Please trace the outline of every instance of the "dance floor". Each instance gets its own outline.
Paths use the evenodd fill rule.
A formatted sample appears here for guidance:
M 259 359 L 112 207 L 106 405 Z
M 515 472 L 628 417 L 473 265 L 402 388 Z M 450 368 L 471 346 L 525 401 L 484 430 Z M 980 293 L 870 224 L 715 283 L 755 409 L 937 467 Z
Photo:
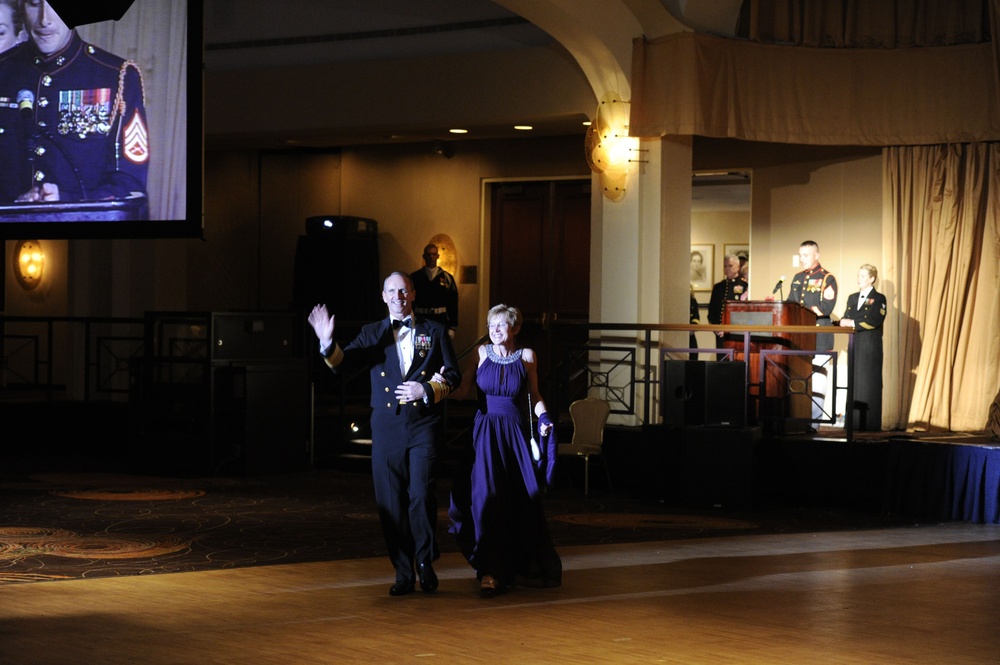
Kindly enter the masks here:
M 446 533 L 447 478 L 438 486 L 441 588 L 434 594 L 388 597 L 392 577 L 376 516 L 366 460 L 352 460 L 295 473 L 263 477 L 179 477 L 137 475 L 71 448 L 23 455 L 0 469 L 0 663 L 14 665 L 77 663 L 450 663 L 994 663 L 1000 648 L 1000 524 L 937 512 L 971 494 L 973 468 L 991 488 L 997 445 L 973 441 L 906 440 L 884 435 L 847 444 L 822 431 L 812 440 L 775 440 L 758 449 L 753 501 L 743 505 L 685 505 L 684 501 L 655 500 L 641 481 L 621 482 L 624 463 L 609 449 L 615 492 L 595 473 L 590 496 L 583 496 L 577 471 L 568 464 L 545 499 L 550 528 L 564 563 L 563 586 L 553 589 L 513 589 L 492 599 L 480 598 L 473 572 Z M 956 451 L 987 455 L 983 466 L 956 464 Z M 841 492 L 844 478 L 855 488 L 867 486 L 864 502 Z
M 996 622 L 1000 609 L 1000 526 L 960 523 L 872 530 L 763 535 L 563 547 L 564 585 L 550 589 L 513 589 L 492 599 L 479 598 L 471 570 L 457 553 L 445 554 L 436 566 L 442 581 L 438 593 L 389 598 L 388 564 L 382 557 L 0 586 L 0 663 L 22 665 L 72 663 L 217 665 L 332 663 L 845 663 L 974 664 L 995 662 L 1000 643 Z

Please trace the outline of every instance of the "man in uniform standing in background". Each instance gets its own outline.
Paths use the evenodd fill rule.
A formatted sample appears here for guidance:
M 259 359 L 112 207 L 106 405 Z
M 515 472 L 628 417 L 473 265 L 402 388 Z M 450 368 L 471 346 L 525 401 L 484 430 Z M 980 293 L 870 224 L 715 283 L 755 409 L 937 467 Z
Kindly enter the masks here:
M 729 254 L 724 257 L 724 279 L 714 285 L 711 296 L 708 311 L 708 317 L 709 323 L 717 325 L 722 324 L 725 302 L 731 300 L 740 300 L 747 294 L 748 284 L 739 274 L 740 270 L 739 257 L 733 254 Z M 715 332 L 717 348 L 724 348 L 724 334 L 720 332 Z
M 437 265 L 440 256 L 438 246 L 428 243 L 423 253 L 424 266 L 410 275 L 414 289 L 419 295 L 419 299 L 413 310 L 424 318 L 440 322 L 446 326 L 450 337 L 454 338 L 458 323 L 458 292 L 456 282 L 452 275 Z

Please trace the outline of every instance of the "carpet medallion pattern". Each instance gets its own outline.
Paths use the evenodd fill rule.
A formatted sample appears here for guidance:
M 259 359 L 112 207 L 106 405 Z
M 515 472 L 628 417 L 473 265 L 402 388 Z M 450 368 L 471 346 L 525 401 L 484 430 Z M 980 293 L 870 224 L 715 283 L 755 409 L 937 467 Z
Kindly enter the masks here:
M 265 478 L 166 478 L 93 473 L 52 473 L 0 479 L 0 584 L 212 570 L 240 567 L 384 556 L 385 548 L 378 521 L 370 473 L 338 470 L 317 470 Z M 606 493 L 583 497 L 578 488 L 551 491 L 545 501 L 556 548 L 563 546 L 722 536 L 749 533 L 800 531 L 812 528 L 853 528 L 872 521 L 869 517 L 805 514 L 724 514 L 708 511 L 682 511 Z M 444 553 L 458 550 L 447 530 L 448 483 L 439 482 L 439 545 Z

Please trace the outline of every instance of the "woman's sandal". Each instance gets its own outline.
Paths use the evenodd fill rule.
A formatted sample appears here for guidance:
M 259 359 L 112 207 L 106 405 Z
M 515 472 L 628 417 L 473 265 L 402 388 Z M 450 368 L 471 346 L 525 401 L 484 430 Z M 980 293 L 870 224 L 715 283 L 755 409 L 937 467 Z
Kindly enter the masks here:
M 497 590 L 497 583 L 495 578 L 491 575 L 483 575 L 480 582 L 480 594 L 485 597 L 490 597 L 496 594 Z

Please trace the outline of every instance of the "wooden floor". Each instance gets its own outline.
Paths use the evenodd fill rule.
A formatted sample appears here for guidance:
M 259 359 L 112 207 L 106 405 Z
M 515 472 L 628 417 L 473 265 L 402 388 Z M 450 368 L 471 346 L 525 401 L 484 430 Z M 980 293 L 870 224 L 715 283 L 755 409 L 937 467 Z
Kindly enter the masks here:
M 391 598 L 386 593 L 391 580 L 387 559 L 369 559 L 121 578 L 0 585 L 0 664 L 80 664 L 417 663 L 996 663 L 1000 653 L 1000 525 L 953 524 L 886 530 L 677 541 L 564 549 L 564 586 L 556 589 L 516 589 L 493 599 L 480 599 L 471 569 L 456 555 L 446 555 L 437 566 L 442 582 L 438 594 Z

